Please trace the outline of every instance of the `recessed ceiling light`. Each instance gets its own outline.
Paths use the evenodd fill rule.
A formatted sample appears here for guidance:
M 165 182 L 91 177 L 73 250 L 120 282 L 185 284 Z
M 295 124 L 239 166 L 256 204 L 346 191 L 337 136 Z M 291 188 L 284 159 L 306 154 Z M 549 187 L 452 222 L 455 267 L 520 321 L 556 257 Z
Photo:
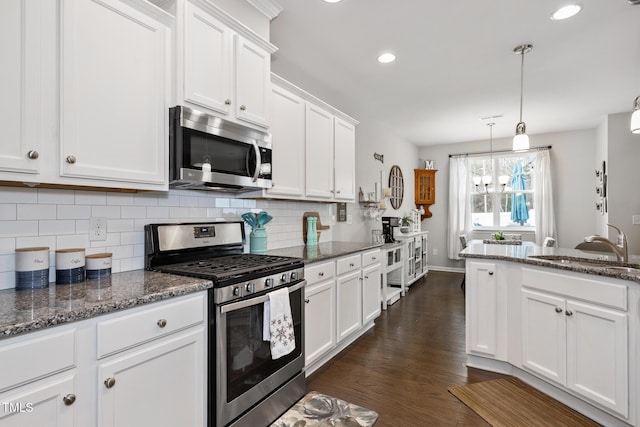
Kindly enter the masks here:
M 561 20 L 569 18 L 574 16 L 581 11 L 583 5 L 577 4 L 571 4 L 562 7 L 555 11 L 551 16 L 551 20 Z
M 390 53 L 383 53 L 378 57 L 378 61 L 381 63 L 389 63 L 395 61 L 396 58 L 394 54 Z
M 342 0 L 323 0 L 327 3 L 337 3 L 341 1 Z

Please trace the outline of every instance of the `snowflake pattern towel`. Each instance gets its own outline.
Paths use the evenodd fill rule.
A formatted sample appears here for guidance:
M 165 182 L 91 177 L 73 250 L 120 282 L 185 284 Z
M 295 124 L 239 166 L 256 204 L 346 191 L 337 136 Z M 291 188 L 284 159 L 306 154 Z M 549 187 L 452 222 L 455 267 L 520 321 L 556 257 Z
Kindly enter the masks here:
M 264 318 L 263 339 L 270 342 L 272 359 L 277 359 L 290 353 L 295 349 L 295 337 L 289 299 L 289 290 L 285 288 L 268 293 L 269 300 L 264 303 Z

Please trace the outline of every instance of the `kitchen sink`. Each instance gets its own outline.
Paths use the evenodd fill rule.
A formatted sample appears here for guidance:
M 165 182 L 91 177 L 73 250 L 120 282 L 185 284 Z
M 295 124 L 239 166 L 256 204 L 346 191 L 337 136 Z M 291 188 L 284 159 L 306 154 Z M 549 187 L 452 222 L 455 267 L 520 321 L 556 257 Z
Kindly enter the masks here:
M 577 268 L 583 268 L 612 273 L 623 273 L 640 275 L 640 266 L 634 266 L 622 265 L 614 261 L 599 260 L 579 258 L 570 257 L 558 255 L 535 255 L 528 258 L 547 261 L 551 264 Z

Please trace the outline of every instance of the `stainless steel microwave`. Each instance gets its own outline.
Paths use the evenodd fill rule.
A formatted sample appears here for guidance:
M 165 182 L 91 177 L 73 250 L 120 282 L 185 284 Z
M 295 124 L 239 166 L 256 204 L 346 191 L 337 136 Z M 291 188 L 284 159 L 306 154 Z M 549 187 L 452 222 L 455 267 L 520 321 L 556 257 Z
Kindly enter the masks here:
M 272 187 L 271 154 L 271 134 L 250 128 L 183 106 L 177 106 L 169 109 L 169 183 L 172 188 L 209 190 L 233 192 L 253 191 Z

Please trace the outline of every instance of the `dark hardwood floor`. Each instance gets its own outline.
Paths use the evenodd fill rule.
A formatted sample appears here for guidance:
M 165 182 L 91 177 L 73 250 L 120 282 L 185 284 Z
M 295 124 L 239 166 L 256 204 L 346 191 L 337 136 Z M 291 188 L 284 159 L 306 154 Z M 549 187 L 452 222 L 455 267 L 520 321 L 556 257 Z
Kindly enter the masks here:
M 464 295 L 460 287 L 463 275 L 459 273 L 430 271 L 426 277 L 412 285 L 407 295 L 391 306 L 377 319 L 373 328 L 307 379 L 307 389 L 321 392 L 373 410 L 380 414 L 375 427 L 392 426 L 489 426 L 486 422 L 447 391 L 448 387 L 504 377 L 498 374 L 465 367 L 465 318 Z

